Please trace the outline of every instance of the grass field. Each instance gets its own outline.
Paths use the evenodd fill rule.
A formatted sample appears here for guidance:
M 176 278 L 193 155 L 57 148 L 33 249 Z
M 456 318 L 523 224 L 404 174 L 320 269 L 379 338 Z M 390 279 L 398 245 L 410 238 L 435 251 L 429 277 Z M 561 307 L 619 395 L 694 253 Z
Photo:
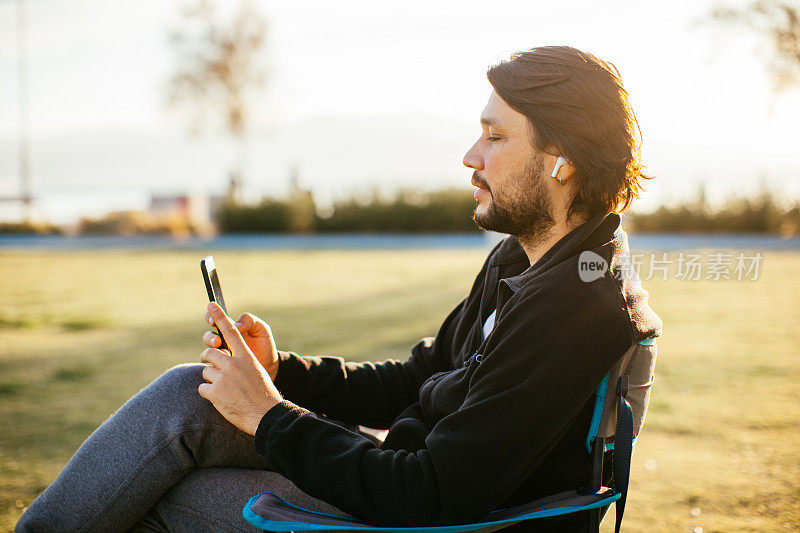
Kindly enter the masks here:
M 631 531 L 798 531 L 800 520 L 800 253 L 766 253 L 758 281 L 716 281 L 650 280 L 651 304 L 665 322 L 650 410 L 635 450 L 625 529 Z M 205 298 L 196 252 L 4 252 L 0 253 L 0 446 L 0 530 L 11 530 L 25 507 L 52 481 L 82 440 L 124 401 L 172 365 L 199 358 Z M 466 293 L 485 256 L 481 251 L 428 250 L 414 251 L 227 252 L 215 254 L 231 315 L 250 310 L 270 322 L 280 347 L 304 354 L 335 354 L 354 360 L 405 359 L 417 338 L 434 334 L 444 316 Z M 613 532 L 613 511 L 602 528 Z

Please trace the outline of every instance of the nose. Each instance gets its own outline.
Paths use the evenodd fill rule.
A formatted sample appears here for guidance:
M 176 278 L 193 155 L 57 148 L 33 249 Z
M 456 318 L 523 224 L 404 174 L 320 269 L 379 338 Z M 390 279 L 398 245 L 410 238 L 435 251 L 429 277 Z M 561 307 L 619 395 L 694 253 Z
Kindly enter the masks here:
M 464 156 L 462 161 L 465 166 L 477 170 L 483 170 L 483 160 L 478 148 L 479 141 L 472 146 Z

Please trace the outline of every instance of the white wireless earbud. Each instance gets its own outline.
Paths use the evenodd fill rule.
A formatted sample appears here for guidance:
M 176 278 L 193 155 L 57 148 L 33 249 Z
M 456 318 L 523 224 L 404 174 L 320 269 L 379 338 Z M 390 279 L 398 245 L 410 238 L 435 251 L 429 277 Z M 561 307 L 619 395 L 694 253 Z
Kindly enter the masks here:
M 568 162 L 567 161 L 564 157 L 560 156 L 558 156 L 552 172 L 551 177 L 555 178 L 557 175 L 559 168 Z

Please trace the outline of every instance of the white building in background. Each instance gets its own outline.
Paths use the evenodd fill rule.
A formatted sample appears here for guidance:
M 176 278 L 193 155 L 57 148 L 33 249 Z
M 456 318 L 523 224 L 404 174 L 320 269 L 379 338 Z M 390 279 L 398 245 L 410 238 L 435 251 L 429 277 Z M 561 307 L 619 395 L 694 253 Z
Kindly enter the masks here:
M 222 201 L 222 197 L 213 197 L 203 194 L 182 194 L 170 195 L 152 193 L 147 212 L 157 217 L 178 217 L 189 222 L 195 227 L 204 231 L 212 231 L 215 225 L 214 219 L 215 213 Z

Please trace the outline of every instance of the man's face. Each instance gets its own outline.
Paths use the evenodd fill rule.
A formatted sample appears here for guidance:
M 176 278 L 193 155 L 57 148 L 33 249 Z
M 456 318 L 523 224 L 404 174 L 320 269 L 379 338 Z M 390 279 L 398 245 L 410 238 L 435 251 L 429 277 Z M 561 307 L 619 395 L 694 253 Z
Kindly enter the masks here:
M 477 203 L 473 217 L 476 223 L 483 229 L 514 235 L 525 239 L 540 237 L 554 224 L 552 199 L 547 180 L 549 176 L 545 171 L 545 161 L 552 158 L 532 147 L 527 118 L 509 106 L 493 91 L 488 102 L 481 115 L 482 136 L 464 156 L 463 165 L 474 169 L 472 185 L 479 188 L 474 192 Z

